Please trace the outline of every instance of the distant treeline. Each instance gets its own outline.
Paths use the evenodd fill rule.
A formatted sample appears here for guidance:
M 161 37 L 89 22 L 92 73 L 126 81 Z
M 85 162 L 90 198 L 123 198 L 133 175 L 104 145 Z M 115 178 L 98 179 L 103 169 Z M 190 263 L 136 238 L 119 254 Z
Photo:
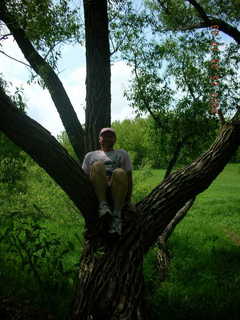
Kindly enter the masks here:
M 175 166 L 182 166 L 190 163 L 208 148 L 214 140 L 219 129 L 219 124 L 217 120 L 212 118 L 204 121 L 204 123 L 194 122 L 192 120 L 181 122 L 173 117 L 164 120 L 167 125 L 163 128 L 159 128 L 156 123 L 151 117 L 143 118 L 128 119 L 121 121 L 114 121 L 111 126 L 115 128 L 117 135 L 117 142 L 114 148 L 121 148 L 126 149 L 129 153 L 135 169 L 147 166 L 154 168 L 159 168 L 166 169 L 171 161 L 176 161 Z M 58 136 L 58 140 L 66 147 L 69 152 L 73 155 L 73 151 L 70 145 L 65 132 Z M 231 162 L 240 162 L 240 149 L 233 158 Z

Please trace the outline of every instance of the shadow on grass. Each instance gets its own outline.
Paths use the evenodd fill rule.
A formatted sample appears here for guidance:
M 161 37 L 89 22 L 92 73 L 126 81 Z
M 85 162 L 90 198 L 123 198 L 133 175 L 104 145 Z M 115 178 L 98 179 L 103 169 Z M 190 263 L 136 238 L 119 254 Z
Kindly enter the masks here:
M 207 237 L 196 246 L 194 241 L 175 234 L 170 245 L 170 250 L 172 257 L 169 273 L 165 282 L 160 283 L 158 279 L 157 268 L 154 268 L 155 261 L 154 250 L 146 257 L 145 262 L 146 283 L 149 293 L 152 297 L 151 302 L 154 312 L 154 320 L 161 319 L 166 320 L 205 319 L 203 320 L 221 319 L 236 320 L 240 319 L 240 272 L 239 268 L 240 254 L 239 247 L 214 235 Z

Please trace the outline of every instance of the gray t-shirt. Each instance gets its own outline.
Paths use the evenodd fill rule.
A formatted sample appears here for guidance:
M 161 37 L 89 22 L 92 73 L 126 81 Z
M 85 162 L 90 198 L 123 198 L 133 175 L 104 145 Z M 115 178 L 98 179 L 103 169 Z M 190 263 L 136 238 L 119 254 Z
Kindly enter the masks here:
M 131 161 L 127 152 L 128 151 L 126 151 L 122 149 L 118 149 L 120 150 L 115 150 L 107 152 L 100 150 L 93 151 L 86 154 L 83 163 L 82 168 L 86 174 L 90 175 L 90 168 L 93 163 L 97 161 L 102 161 L 104 164 L 106 169 L 107 175 L 112 175 L 113 170 L 117 168 L 121 168 L 125 170 L 127 172 L 132 171 L 132 166 Z

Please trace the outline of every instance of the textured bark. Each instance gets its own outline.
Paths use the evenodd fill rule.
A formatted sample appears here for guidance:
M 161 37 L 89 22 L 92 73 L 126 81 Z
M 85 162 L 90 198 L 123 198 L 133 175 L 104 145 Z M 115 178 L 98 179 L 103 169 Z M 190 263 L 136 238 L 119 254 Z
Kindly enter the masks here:
M 84 216 L 87 226 L 91 229 L 96 227 L 93 222 L 97 220 L 95 215 L 97 204 L 96 197 L 92 186 L 87 176 L 85 175 L 80 166 L 68 153 L 48 131 L 35 121 L 19 110 L 17 108 L 10 99 L 4 92 L 0 86 L 0 130 L 6 134 L 11 140 L 31 156 L 60 186 L 67 194 L 75 204 Z
M 160 243 L 162 243 L 162 244 L 166 243 L 169 238 L 173 232 L 178 223 L 185 217 L 188 211 L 192 206 L 195 200 L 195 198 L 192 198 L 180 209 L 174 217 L 161 234 L 160 237 Z
M 81 259 L 79 275 L 79 280 L 76 291 L 71 319 L 88 320 L 93 319 L 126 320 L 124 319 L 139 320 L 146 319 L 144 313 L 142 306 L 144 295 L 143 268 L 143 254 L 141 237 L 141 233 L 137 226 L 135 229 L 131 223 L 127 231 L 125 229 L 124 237 L 120 239 L 116 238 L 105 238 L 89 240 L 85 251 Z
M 179 209 L 183 207 L 185 203 L 206 189 L 223 169 L 239 146 L 240 142 L 240 120 L 235 120 L 231 123 L 225 124 L 216 140 L 206 153 L 205 153 L 190 165 L 173 173 L 158 186 L 144 199 L 137 205 L 138 209 L 142 212 L 142 217 L 141 221 L 143 230 L 144 251 L 147 251 L 155 241 L 156 242 L 158 237 L 164 230 L 168 224 L 175 215 Z
M 192 198 L 179 210 L 161 234 L 158 239 L 158 249 L 156 254 L 157 260 L 157 266 L 159 270 L 160 280 L 164 281 L 166 277 L 170 262 L 170 254 L 167 246 L 167 242 L 169 238 L 172 234 L 178 224 L 186 215 L 192 206 L 196 198 Z
M 84 0 L 85 31 L 86 45 L 86 66 L 87 70 L 86 85 L 86 147 L 88 151 L 94 150 L 98 148 L 98 135 L 101 128 L 110 126 L 111 122 L 111 114 L 110 105 L 111 101 L 110 90 L 110 57 L 108 24 L 107 7 L 107 0 Z
M 82 161 L 85 153 L 84 146 L 84 132 L 78 119 L 75 111 L 60 79 L 50 65 L 39 55 L 27 37 L 25 31 L 19 27 L 18 23 L 14 17 L 7 10 L 5 6 L 5 0 L 0 1 L 0 18 L 8 27 L 22 52 L 35 72 L 42 78 L 45 84 L 48 89 L 54 103 L 64 126 L 74 150 L 80 161 Z

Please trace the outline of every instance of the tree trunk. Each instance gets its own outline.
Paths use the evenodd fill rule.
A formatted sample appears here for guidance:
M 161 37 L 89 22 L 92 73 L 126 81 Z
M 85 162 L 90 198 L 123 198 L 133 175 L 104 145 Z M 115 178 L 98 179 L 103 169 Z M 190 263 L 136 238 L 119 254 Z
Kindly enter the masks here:
M 138 320 L 147 319 L 144 314 L 143 306 L 144 294 L 143 267 L 143 252 L 140 229 L 131 227 L 124 233 L 124 237 L 120 239 L 109 236 L 109 238 L 93 239 L 88 241 L 80 262 L 79 279 L 76 290 L 71 318 L 73 320 L 96 320 L 100 319 L 117 320 L 126 320 L 124 319 Z
M 110 106 L 111 102 L 110 87 L 110 59 L 109 36 L 108 27 L 107 4 L 107 0 L 84 0 L 84 5 L 86 49 L 86 65 L 87 69 L 86 84 L 86 122 L 85 126 L 86 130 L 86 150 L 91 151 L 97 149 L 99 145 L 98 140 L 98 136 L 101 128 L 111 126 L 111 113 Z

